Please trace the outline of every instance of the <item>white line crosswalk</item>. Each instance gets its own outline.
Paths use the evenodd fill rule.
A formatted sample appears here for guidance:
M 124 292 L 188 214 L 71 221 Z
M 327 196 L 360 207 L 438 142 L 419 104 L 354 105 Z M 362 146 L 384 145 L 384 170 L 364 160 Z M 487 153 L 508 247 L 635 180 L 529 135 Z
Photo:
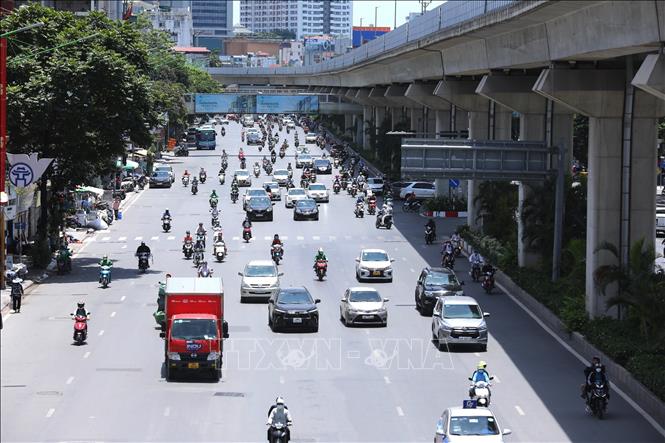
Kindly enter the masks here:
M 356 241 L 397 242 L 404 241 L 404 238 L 398 235 L 392 236 L 386 236 L 382 235 L 376 236 L 364 236 L 356 237 L 348 235 L 340 236 L 339 237 L 349 241 Z M 316 235 L 308 236 L 298 235 L 291 239 L 298 241 L 307 241 L 320 242 L 322 241 L 333 242 L 337 241 L 338 237 L 334 235 L 324 236 Z M 82 241 L 87 242 L 128 242 L 128 236 L 120 236 L 116 238 L 109 236 L 100 237 L 96 236 L 86 238 Z M 134 237 L 134 241 L 141 241 L 145 238 L 150 238 L 151 241 L 158 241 L 162 240 L 173 241 L 181 241 L 176 236 L 172 235 L 166 236 L 138 236 Z M 233 236 L 230 241 L 243 241 L 240 236 Z M 268 241 L 272 240 L 272 236 L 263 236 L 263 241 Z M 288 236 L 284 235 L 280 237 L 284 241 L 289 240 Z

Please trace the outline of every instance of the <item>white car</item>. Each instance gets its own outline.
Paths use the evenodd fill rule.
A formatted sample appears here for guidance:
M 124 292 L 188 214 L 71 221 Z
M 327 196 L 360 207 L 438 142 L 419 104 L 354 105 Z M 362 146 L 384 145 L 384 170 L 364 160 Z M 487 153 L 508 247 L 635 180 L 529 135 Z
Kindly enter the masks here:
M 245 193 L 243 197 L 243 210 L 246 210 L 247 204 L 251 198 L 256 197 L 267 197 L 268 195 L 264 188 L 250 188 L 245 190 Z
M 386 251 L 379 249 L 361 249 L 358 259 L 356 257 L 356 278 L 360 281 L 368 279 L 386 280 L 392 283 L 393 279 L 393 274 L 392 263 L 395 260 L 390 258 Z
M 296 161 L 296 168 L 302 168 L 307 167 L 311 168 L 313 165 L 313 158 L 311 155 L 307 154 L 302 154 L 297 156 Z
M 262 187 L 267 191 L 270 186 L 270 190 L 271 200 L 276 201 L 281 201 L 281 190 L 279 185 L 276 181 L 273 181 L 269 182 L 264 182 Z
M 295 129 L 296 126 L 294 122 L 293 121 L 289 121 L 286 123 L 286 127 L 290 129 Z
M 356 324 L 379 324 L 383 326 L 387 326 L 388 313 L 386 303 L 389 299 L 382 298 L 376 289 L 368 287 L 351 287 L 346 290 L 340 305 L 340 318 L 344 325 L 348 326 Z
M 307 144 L 312 143 L 316 143 L 316 139 L 317 141 L 318 134 L 314 133 L 307 133 L 305 137 L 305 143 Z
M 384 181 L 383 178 L 375 177 L 371 177 L 367 179 L 368 189 L 372 191 L 375 195 L 379 195 L 383 194 Z
M 301 200 L 309 198 L 305 189 L 301 188 L 290 188 L 285 197 L 285 208 L 292 208 L 296 200 Z
M 272 176 L 272 180 L 277 183 L 281 186 L 286 186 L 289 177 L 288 170 L 286 169 L 276 169 L 275 171 L 274 169 Z
M 483 352 L 487 350 L 488 336 L 488 329 L 485 320 L 490 314 L 484 313 L 475 299 L 468 296 L 444 296 L 438 298 L 433 310 L 432 319 L 432 336 L 439 349 L 446 349 L 448 345 L 478 345 Z
M 436 194 L 436 189 L 434 184 L 430 182 L 419 182 L 412 182 L 407 186 L 401 189 L 400 194 L 400 199 L 405 199 L 407 193 L 415 193 L 416 199 L 425 199 L 434 198 Z
M 251 186 L 252 183 L 251 176 L 248 170 L 244 169 L 239 169 L 234 172 L 234 176 L 238 182 L 238 186 Z
M 230 123 L 230 122 L 227 118 L 224 118 L 220 119 L 220 124 L 223 125 L 229 125 Z
M 435 443 L 456 443 L 460 442 L 469 443 L 503 443 L 503 435 L 508 435 L 513 432 L 509 429 L 501 429 L 493 413 L 487 408 L 474 408 L 453 407 L 445 410 L 437 422 L 434 440 Z
M 241 276 L 240 301 L 243 302 L 249 299 L 263 299 L 267 300 L 274 294 L 279 291 L 280 285 L 280 281 L 279 277 L 284 274 L 278 273 L 278 269 L 272 260 L 251 260 L 245 267 L 243 272 L 237 274 Z
M 320 183 L 309 183 L 307 190 L 307 195 L 311 198 L 317 202 L 324 202 L 329 203 L 329 192 L 324 184 Z

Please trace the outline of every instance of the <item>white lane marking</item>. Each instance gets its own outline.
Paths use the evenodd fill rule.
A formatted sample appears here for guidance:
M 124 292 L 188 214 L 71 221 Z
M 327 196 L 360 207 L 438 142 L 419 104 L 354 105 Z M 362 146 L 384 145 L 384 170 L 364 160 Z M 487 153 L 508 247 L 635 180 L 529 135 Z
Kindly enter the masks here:
M 285 236 L 283 236 L 280 238 L 284 241 L 288 240 L 289 237 L 284 235 Z
M 522 416 L 526 415 L 525 414 L 523 410 L 522 410 L 520 406 L 516 405 L 515 404 L 515 408 L 518 414 Z
M 480 357 L 480 353 L 476 352 L 474 352 L 474 356 L 479 357 Z
M 73 376 L 71 376 L 67 379 L 66 384 L 69 385 L 73 382 L 75 377 Z
M 110 315 L 111 319 L 113 317 L 115 317 L 116 313 L 114 310 Z
M 127 245 L 124 245 L 120 248 L 123 249 L 127 248 Z
M 122 236 L 118 238 L 118 241 L 126 241 L 127 237 L 126 236 Z
M 102 336 L 104 334 L 104 330 L 100 330 L 98 334 L 100 336 Z
M 497 375 L 492 376 L 494 377 L 494 380 L 492 380 L 496 383 L 501 383 L 501 381 Z
M 95 237 L 90 237 L 86 240 L 89 242 L 94 242 L 98 239 Z
M 152 236 L 151 239 L 152 240 L 154 241 L 159 240 L 159 236 Z
M 167 407 L 165 408 L 163 413 L 164 417 L 166 417 L 170 416 L 170 407 Z
M 316 241 L 320 240 L 320 236 L 312 236 L 312 240 Z
M 269 240 L 272 238 L 269 236 L 264 236 L 264 240 Z
M 410 272 L 414 273 L 416 271 L 412 268 L 410 268 Z
M 285 380 L 283 376 L 280 376 L 279 380 L 280 384 L 285 384 Z
M 87 359 L 90 355 L 91 353 L 92 352 L 88 351 L 83 355 L 83 359 Z
M 383 377 L 386 384 L 391 384 L 391 382 L 389 378 L 390 377 L 385 376 Z
M 175 240 L 175 236 L 169 236 L 168 235 L 167 240 Z
M 402 257 L 403 262 L 404 261 L 407 261 L 406 257 Z
M 378 236 L 377 239 L 381 241 L 385 240 L 384 239 L 384 237 L 382 236 Z
M 141 236 L 136 236 L 134 240 L 141 240 L 144 238 Z
M 297 240 L 302 241 L 304 240 L 304 237 L 302 236 L 297 236 Z
M 331 241 L 335 241 L 336 240 L 336 236 L 329 236 L 329 240 Z
M 240 240 L 240 237 L 236 236 L 235 236 L 231 238 L 233 239 L 232 240 L 236 241 Z
M 497 282 L 497 286 L 517 305 L 525 312 L 544 330 L 551 336 L 565 349 L 587 367 L 591 363 L 585 358 L 583 357 L 564 341 L 546 325 L 530 310 L 520 301 L 508 291 L 504 286 Z M 653 426 L 655 430 L 665 437 L 665 427 L 661 426 L 653 417 L 645 411 L 631 398 L 618 387 L 610 381 L 612 388 L 616 392 L 630 405 L 647 421 Z
M 120 301 L 124 301 L 126 299 L 126 295 L 123 295 L 120 299 Z
M 106 236 L 102 238 L 102 241 L 108 241 L 112 238 L 110 236 Z
M 46 414 L 46 418 L 48 418 L 52 417 L 55 412 L 55 410 L 54 408 L 50 408 L 47 412 Z
M 351 240 L 352 237 L 348 235 L 346 235 L 344 236 L 345 240 Z
M 404 416 L 404 413 L 401 407 L 397 406 L 396 408 L 398 416 Z

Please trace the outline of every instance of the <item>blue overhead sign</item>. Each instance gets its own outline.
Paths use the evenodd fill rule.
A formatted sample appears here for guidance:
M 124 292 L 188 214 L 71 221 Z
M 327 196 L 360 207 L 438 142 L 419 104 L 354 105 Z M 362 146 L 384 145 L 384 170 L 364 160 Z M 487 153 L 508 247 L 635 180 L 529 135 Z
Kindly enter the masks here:
M 266 95 L 232 94 L 195 94 L 194 99 L 196 113 L 310 113 L 317 113 L 319 109 L 318 95 Z

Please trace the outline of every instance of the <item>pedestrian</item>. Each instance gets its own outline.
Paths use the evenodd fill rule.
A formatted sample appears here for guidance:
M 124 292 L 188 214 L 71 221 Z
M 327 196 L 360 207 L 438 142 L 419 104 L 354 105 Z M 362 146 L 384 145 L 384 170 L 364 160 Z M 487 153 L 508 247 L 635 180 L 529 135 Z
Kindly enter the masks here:
M 118 218 L 120 203 L 120 198 L 115 196 L 112 207 L 114 212 L 114 215 L 115 219 L 119 219 Z
M 21 304 L 23 293 L 23 288 L 21 284 L 22 280 L 17 276 L 15 276 L 12 281 L 11 290 L 12 307 L 15 313 L 20 313 Z

